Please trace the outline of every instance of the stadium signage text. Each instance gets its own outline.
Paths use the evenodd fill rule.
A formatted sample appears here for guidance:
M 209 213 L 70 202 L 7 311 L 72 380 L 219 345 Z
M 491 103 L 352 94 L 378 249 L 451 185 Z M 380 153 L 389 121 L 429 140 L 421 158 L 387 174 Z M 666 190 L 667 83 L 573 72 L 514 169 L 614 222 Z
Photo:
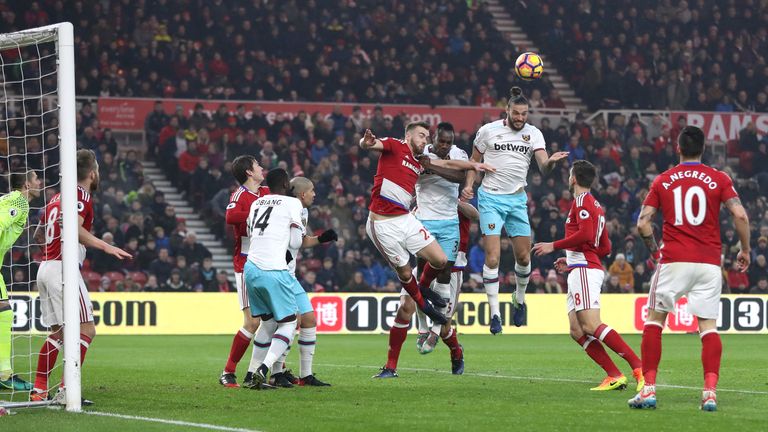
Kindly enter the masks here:
M 98 334 L 123 334 L 130 335 L 153 334 L 228 334 L 241 325 L 242 316 L 239 312 L 235 293 L 91 293 Z M 400 300 L 399 295 L 374 293 L 318 293 L 309 295 L 317 316 L 318 331 L 325 334 L 344 333 L 384 333 L 392 327 Z M 512 301 L 501 302 L 501 310 L 508 334 L 567 334 L 569 327 L 566 312 L 566 298 L 564 294 L 530 294 L 528 298 L 531 313 L 526 319 L 526 325 L 520 328 L 511 326 Z M 768 333 L 768 296 L 742 296 L 726 295 L 721 300 L 721 311 L 718 327 L 721 332 L 734 333 Z M 601 314 L 603 319 L 620 333 L 641 333 L 647 313 L 646 296 L 627 294 L 604 294 L 601 299 Z M 490 316 L 485 294 L 463 294 L 453 323 L 462 334 L 486 334 Z M 33 295 L 10 295 L 14 313 L 13 331 L 18 332 L 45 333 L 48 327 L 42 322 L 38 298 Z M 666 332 L 697 332 L 696 318 L 687 311 L 687 301 L 683 298 L 676 305 L 675 312 L 669 315 Z

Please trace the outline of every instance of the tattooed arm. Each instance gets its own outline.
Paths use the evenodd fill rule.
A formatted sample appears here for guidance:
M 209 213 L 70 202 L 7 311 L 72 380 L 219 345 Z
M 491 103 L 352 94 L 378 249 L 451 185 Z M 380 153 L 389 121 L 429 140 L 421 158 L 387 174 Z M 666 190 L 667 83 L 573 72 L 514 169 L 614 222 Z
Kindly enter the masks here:
M 737 256 L 737 259 L 739 270 L 743 272 L 746 271 L 750 264 L 750 236 L 749 219 L 739 197 L 734 197 L 726 201 L 725 205 L 733 216 L 734 220 L 735 229 L 739 237 L 741 249 Z
M 659 253 L 659 248 L 653 233 L 652 221 L 657 212 L 657 208 L 646 205 L 642 205 L 637 224 L 638 231 L 643 240 L 654 259 L 658 259 Z

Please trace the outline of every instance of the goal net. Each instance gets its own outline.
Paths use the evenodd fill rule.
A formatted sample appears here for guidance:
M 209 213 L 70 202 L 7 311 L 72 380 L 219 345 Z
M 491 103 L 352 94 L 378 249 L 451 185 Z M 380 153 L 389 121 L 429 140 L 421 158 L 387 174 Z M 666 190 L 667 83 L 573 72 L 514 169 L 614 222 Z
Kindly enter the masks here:
M 44 405 L 50 402 L 29 402 L 29 391 L 25 389 L 22 380 L 34 385 L 39 352 L 49 332 L 48 324 L 42 321 L 36 282 L 37 270 L 44 255 L 44 247 L 47 240 L 45 221 L 41 220 L 46 202 L 55 194 L 61 192 L 61 232 L 63 271 L 64 341 L 58 364 L 48 381 L 49 394 L 54 395 L 62 379 L 66 380 L 66 406 L 69 411 L 79 411 L 80 407 L 78 255 L 76 195 L 76 126 L 75 109 L 73 27 L 69 22 L 55 25 L 0 35 L 0 194 L 9 193 L 11 172 L 35 170 L 42 185 L 39 197 L 30 199 L 30 209 L 26 228 L 3 260 L 2 277 L 8 292 L 8 299 L 13 315 L 10 336 L 11 341 L 10 362 L 0 357 L 0 366 L 5 365 L 6 370 L 0 372 L 0 405 L 9 408 Z M 0 328 L 0 345 L 4 334 L 8 335 L 8 329 Z M 8 375 L 8 365 L 12 369 L 13 377 L 3 381 Z

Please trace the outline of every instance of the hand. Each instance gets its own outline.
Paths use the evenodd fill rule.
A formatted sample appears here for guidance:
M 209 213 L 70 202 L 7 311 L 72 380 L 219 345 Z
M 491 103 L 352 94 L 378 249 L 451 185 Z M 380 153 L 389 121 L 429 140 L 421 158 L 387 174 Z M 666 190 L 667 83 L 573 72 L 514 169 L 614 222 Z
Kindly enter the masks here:
M 372 132 L 370 129 L 366 129 L 365 133 L 363 137 L 363 142 L 365 146 L 366 147 L 370 147 L 374 145 L 376 141 L 376 137 Z
M 332 229 L 330 229 L 325 231 L 319 236 L 318 237 L 318 242 L 322 244 L 322 243 L 326 243 L 332 241 L 336 241 L 338 240 L 338 236 L 336 232 Z
M 121 260 L 126 259 L 132 259 L 133 257 L 132 255 L 125 251 L 117 247 L 109 245 L 104 251 L 104 252 L 117 258 Z
M 492 166 L 485 163 L 475 162 L 471 162 L 472 165 L 474 170 L 480 172 L 488 172 L 495 173 L 496 169 Z
M 550 163 L 555 164 L 562 160 L 567 158 L 569 154 L 569 152 L 557 152 L 553 154 L 549 157 L 549 159 Z
M 740 250 L 737 255 L 737 269 L 741 272 L 746 272 L 750 264 L 751 260 L 750 253 Z
M 567 273 L 568 271 L 567 260 L 565 257 L 561 257 L 556 260 L 555 265 L 555 269 L 557 273 Z
M 554 247 L 552 242 L 545 242 L 541 243 L 538 243 L 534 245 L 532 250 L 536 256 L 540 256 L 548 254 L 554 252 Z
M 467 201 L 473 200 L 474 196 L 474 191 L 472 186 L 467 186 L 462 190 L 461 194 L 461 198 Z

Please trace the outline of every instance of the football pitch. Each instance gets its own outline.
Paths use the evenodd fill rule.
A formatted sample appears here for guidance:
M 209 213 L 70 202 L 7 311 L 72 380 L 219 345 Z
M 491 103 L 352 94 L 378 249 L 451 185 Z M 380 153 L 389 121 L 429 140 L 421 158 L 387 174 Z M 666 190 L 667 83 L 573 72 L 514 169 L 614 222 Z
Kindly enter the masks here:
M 0 431 L 143 431 L 166 430 L 346 431 L 411 430 L 417 431 L 512 430 L 608 430 L 632 429 L 689 431 L 712 430 L 764 430 L 768 416 L 768 373 L 765 361 L 768 339 L 761 335 L 723 335 L 724 354 L 718 396 L 718 412 L 709 413 L 698 411 L 701 384 L 700 343 L 698 335 L 665 335 L 658 391 L 659 408 L 654 411 L 628 410 L 626 402 L 634 393 L 633 385 L 625 391 L 591 392 L 589 388 L 599 383 L 604 374 L 568 336 L 460 336 L 465 349 L 466 371 L 463 376 L 451 376 L 447 348 L 441 344 L 431 355 L 419 355 L 415 347 L 416 337 L 411 333 L 403 348 L 397 379 L 375 380 L 371 378 L 386 360 L 387 335 L 319 335 L 315 363 L 316 376 L 334 386 L 322 388 L 299 387 L 269 391 L 223 388 L 217 381 L 230 347 L 231 336 L 100 336 L 95 339 L 85 364 L 83 395 L 97 403 L 78 415 L 46 408 L 13 410 L 17 414 L 0 418 Z M 297 372 L 298 349 L 294 348 L 287 366 Z M 237 369 L 240 380 L 244 376 L 250 349 Z M 628 343 L 639 352 L 640 336 L 628 336 Z M 614 356 L 622 370 L 631 377 L 627 364 Z

